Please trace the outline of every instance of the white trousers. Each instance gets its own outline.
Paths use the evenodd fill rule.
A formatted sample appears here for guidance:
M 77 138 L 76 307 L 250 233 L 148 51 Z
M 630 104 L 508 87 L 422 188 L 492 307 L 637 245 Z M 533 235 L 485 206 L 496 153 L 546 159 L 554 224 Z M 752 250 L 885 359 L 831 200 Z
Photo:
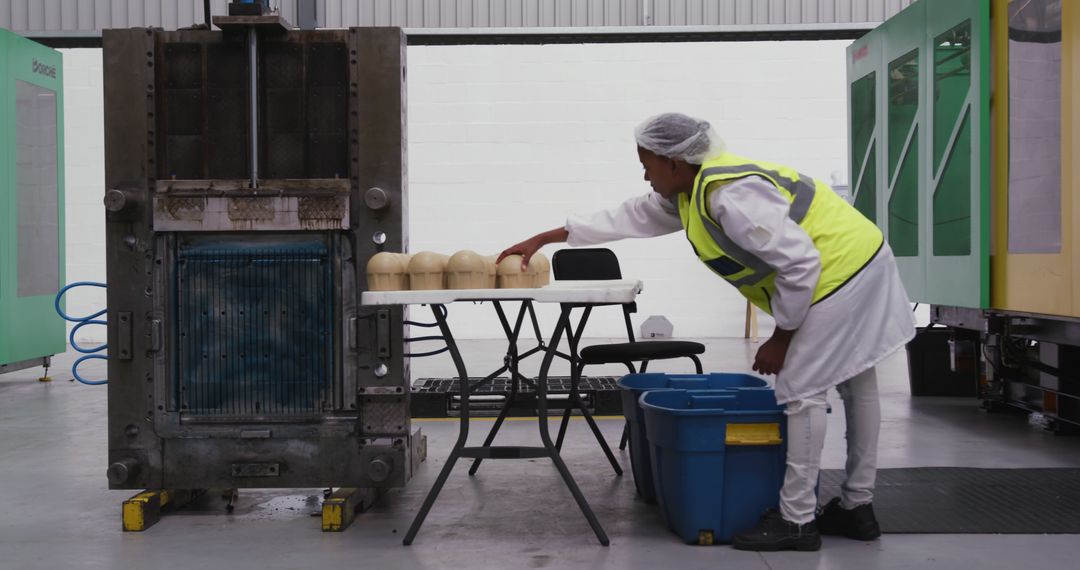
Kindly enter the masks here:
M 803 525 L 813 520 L 817 506 L 816 490 L 826 430 L 827 391 L 786 404 L 787 428 L 787 452 L 785 478 L 780 496 L 780 508 L 783 519 Z M 873 367 L 836 386 L 844 404 L 847 446 L 846 477 L 842 486 L 841 507 L 848 509 L 871 502 L 876 475 L 876 462 L 881 416 L 876 374 Z

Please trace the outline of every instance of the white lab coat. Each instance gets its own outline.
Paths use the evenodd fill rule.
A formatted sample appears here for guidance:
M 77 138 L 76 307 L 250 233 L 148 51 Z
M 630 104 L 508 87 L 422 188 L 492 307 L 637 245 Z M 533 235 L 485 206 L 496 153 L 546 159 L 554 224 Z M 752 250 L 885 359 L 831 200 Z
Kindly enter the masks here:
M 752 176 L 730 182 L 723 190 L 710 195 L 709 212 L 736 244 L 756 255 L 777 270 L 777 293 L 770 304 L 778 327 L 789 330 L 797 329 L 776 382 L 777 401 L 783 404 L 816 395 L 876 365 L 914 336 L 914 318 L 890 248 L 886 243 L 866 267 L 832 295 L 814 305 L 810 305 L 820 272 L 820 256 L 810 237 L 787 215 L 791 204 L 762 177 Z M 615 208 L 585 216 L 570 216 L 565 225 L 570 246 L 590 245 L 628 238 L 659 236 L 683 230 L 676 206 L 654 192 L 629 199 Z

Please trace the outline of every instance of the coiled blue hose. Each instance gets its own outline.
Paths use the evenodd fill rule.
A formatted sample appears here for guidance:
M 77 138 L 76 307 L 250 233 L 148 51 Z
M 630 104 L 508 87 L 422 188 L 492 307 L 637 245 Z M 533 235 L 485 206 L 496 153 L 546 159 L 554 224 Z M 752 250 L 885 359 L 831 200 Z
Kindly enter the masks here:
M 75 340 L 75 334 L 82 327 L 88 325 L 107 325 L 106 321 L 97 318 L 107 313 L 107 307 L 91 315 L 83 317 L 74 317 L 69 315 L 61 309 L 60 304 L 62 297 L 72 288 L 83 286 L 90 286 L 104 288 L 108 286 L 104 283 L 83 281 L 70 284 L 62 288 L 55 297 L 54 306 L 57 314 L 67 321 L 77 323 L 72 329 L 69 335 L 69 344 L 77 351 L 86 355 L 76 360 L 72 366 L 72 373 L 75 379 L 86 385 L 100 385 L 107 384 L 107 380 L 88 380 L 82 377 L 78 372 L 79 365 L 86 360 L 95 359 L 108 360 L 108 355 L 95 354 L 107 349 L 107 343 L 91 348 L 85 348 L 78 345 Z

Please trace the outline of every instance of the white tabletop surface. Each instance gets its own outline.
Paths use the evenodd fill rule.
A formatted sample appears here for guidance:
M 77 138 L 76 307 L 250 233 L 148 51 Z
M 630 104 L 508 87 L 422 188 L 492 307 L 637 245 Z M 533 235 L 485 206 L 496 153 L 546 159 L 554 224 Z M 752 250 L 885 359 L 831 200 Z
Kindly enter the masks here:
M 642 282 L 637 280 L 602 280 L 600 281 L 554 281 L 550 285 L 539 288 L 418 290 L 398 291 L 364 291 L 361 296 L 361 304 L 367 306 L 423 304 L 446 304 L 458 301 L 527 300 L 545 303 L 631 303 L 642 290 Z

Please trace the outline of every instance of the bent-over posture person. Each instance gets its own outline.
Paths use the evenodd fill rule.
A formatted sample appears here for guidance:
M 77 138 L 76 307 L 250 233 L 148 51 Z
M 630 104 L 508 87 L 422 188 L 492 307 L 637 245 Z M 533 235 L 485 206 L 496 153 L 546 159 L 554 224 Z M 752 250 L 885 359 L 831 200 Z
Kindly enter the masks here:
M 758 350 L 752 369 L 764 374 L 775 374 L 776 398 L 786 409 L 788 446 L 779 511 L 769 510 L 755 527 L 734 536 L 734 548 L 749 550 L 818 550 L 821 534 L 846 536 L 858 540 L 873 540 L 881 534 L 872 507 L 881 412 L 874 366 L 914 336 L 914 322 L 893 255 L 880 230 L 825 184 L 784 166 L 729 154 L 707 122 L 674 112 L 646 119 L 636 130 L 637 153 L 653 192 L 630 199 L 614 209 L 583 217 L 571 216 L 563 227 L 541 233 L 509 248 L 499 255 L 522 254 L 525 262 L 543 245 L 560 242 L 578 246 L 685 231 L 695 255 L 711 270 L 737 288 L 750 302 L 775 317 L 776 331 Z M 847 461 L 842 493 L 818 511 L 815 491 L 826 429 L 826 391 L 835 386 L 843 399 L 847 426 Z

